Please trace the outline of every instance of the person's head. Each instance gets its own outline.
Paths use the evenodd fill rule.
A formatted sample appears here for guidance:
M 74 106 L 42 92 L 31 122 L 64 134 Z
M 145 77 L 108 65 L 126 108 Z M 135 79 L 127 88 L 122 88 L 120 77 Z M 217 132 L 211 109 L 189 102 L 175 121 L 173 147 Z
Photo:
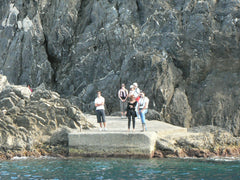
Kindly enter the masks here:
M 121 87 L 124 88 L 125 88 L 125 84 L 122 84 Z
M 130 89 L 133 89 L 135 87 L 132 85 L 130 85 Z
M 141 96 L 139 97 L 145 97 L 145 94 L 142 90 L 139 95 Z
M 136 100 L 135 99 L 134 95 L 131 95 L 130 97 L 130 101 Z
M 135 81 L 135 83 L 133 83 L 133 85 L 136 89 L 138 86 L 138 85 Z
M 97 96 L 100 97 L 101 95 L 101 91 L 97 91 Z

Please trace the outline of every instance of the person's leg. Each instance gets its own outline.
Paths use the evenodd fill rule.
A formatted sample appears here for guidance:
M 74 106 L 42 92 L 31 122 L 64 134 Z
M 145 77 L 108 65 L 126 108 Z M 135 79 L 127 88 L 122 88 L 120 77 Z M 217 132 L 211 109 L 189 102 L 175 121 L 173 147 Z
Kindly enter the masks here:
M 140 112 L 139 111 L 142 123 L 143 130 L 144 132 L 147 128 L 146 129 L 145 115 L 147 113 L 147 109 L 144 109 L 142 112 L 142 109 L 139 110 Z
M 131 116 L 129 114 L 128 119 L 128 131 L 130 131 L 131 120 Z
M 142 124 L 145 124 L 145 117 L 143 112 L 142 109 L 139 109 L 139 113 L 141 120 Z
M 139 114 L 142 124 L 142 131 L 145 131 L 145 126 L 144 128 L 145 125 L 143 113 L 140 111 L 143 109 L 139 109 Z
M 127 102 L 125 102 L 127 101 L 123 102 L 123 117 L 127 117 L 125 115 L 125 113 L 127 106 Z
M 137 116 L 138 120 L 140 118 L 140 114 L 138 110 L 138 103 L 135 108 L 135 109 Z
M 96 110 L 97 122 L 99 123 L 100 127 L 100 132 L 102 129 L 101 116 L 101 111 L 100 110 Z
M 101 110 L 102 117 L 102 121 L 104 126 L 104 130 L 107 130 L 106 125 L 105 112 L 104 110 Z
M 133 132 L 135 129 L 135 116 L 133 114 L 132 118 L 133 124 Z
M 106 122 L 103 122 L 104 130 L 107 130 L 106 126 Z
M 121 118 L 123 118 L 124 110 L 124 104 L 120 99 L 120 108 L 121 114 Z

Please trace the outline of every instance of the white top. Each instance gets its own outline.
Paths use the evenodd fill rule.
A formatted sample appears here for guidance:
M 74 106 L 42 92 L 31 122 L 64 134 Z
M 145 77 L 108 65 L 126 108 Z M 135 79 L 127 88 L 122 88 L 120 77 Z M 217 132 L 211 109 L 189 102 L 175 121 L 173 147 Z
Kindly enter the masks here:
M 140 90 L 137 86 L 137 88 L 135 88 L 135 92 L 138 94 L 140 94 Z
M 146 96 L 144 98 L 140 98 L 138 104 L 139 104 L 139 108 L 144 108 L 145 107 L 147 109 L 148 108 L 148 104 L 149 104 L 149 98 L 146 97 Z M 145 106 L 146 106 L 146 107 Z
M 95 104 L 99 104 L 103 103 L 103 105 L 98 106 L 97 105 L 96 110 L 104 110 L 104 108 L 105 98 L 101 96 L 102 97 L 97 97 L 95 100 Z
M 136 99 L 138 97 L 138 93 L 134 90 L 131 90 L 129 93 L 129 98 L 132 94 Z

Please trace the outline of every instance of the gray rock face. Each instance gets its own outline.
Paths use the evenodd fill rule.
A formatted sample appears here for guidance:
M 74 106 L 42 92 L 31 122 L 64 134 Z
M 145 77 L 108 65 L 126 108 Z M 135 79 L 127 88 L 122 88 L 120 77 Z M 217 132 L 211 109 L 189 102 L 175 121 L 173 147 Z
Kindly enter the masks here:
M 0 143 L 0 147 L 1 153 L 8 151 L 15 151 L 34 150 L 39 145 L 43 143 L 56 145 L 56 143 L 66 147 L 66 140 L 64 141 L 67 137 L 67 132 L 74 129 L 78 131 L 82 128 L 88 128 L 91 124 L 87 122 L 86 118 L 78 108 L 70 103 L 67 99 L 60 98 L 60 95 L 51 91 L 38 88 L 34 89 L 33 93 L 26 87 L 13 85 L 5 83 L 9 85 L 1 86 L 3 91 L 0 91 L 0 136 L 1 134 Z M 0 75 L 0 79 L 7 78 Z
M 239 108 L 240 96 L 240 73 L 239 28 L 240 24 L 239 15 L 239 2 L 235 0 L 210 0 L 206 1 L 194 0 L 162 0 L 158 1 L 138 0 L 133 1 L 123 0 L 116 0 L 100 1 L 96 0 L 44 1 L 13 1 L 0 1 L 0 71 L 7 76 L 10 83 L 19 84 L 30 84 L 35 87 L 43 83 L 50 89 L 56 90 L 61 95 L 70 96 L 71 100 L 83 110 L 89 112 L 94 110 L 93 102 L 96 95 L 96 90 L 101 89 L 106 100 L 107 113 L 112 113 L 119 110 L 119 105 L 117 97 L 117 93 L 121 83 L 125 83 L 128 87 L 134 82 L 138 82 L 140 89 L 144 90 L 150 99 L 150 108 L 160 113 L 160 119 L 178 125 L 189 127 L 201 125 L 215 125 L 226 128 L 236 136 L 240 135 L 240 112 Z

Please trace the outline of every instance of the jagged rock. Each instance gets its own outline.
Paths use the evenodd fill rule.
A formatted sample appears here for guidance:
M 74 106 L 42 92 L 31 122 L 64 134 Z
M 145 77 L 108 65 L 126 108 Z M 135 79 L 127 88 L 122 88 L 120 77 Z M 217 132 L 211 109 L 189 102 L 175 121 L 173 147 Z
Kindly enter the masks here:
M 213 135 L 214 139 L 214 142 L 220 146 L 229 145 L 240 145 L 240 139 L 232 136 L 234 135 L 230 132 L 226 131 L 227 130 L 219 127 L 213 126 L 201 126 L 199 127 L 192 128 L 188 131 L 193 132 L 198 132 L 205 133 L 209 132 Z
M 2 108 L 9 109 L 14 107 L 15 105 L 11 99 L 12 98 L 4 98 L 0 100 L 0 107 Z
M 6 85 L 8 85 L 7 77 L 5 76 L 0 75 L 0 93 L 4 87 L 5 88 Z
M 58 131 L 59 128 L 63 130 L 62 126 L 69 130 L 74 129 L 81 130 L 81 128 L 88 128 L 89 124 L 80 109 L 73 105 L 66 99 L 61 98 L 58 93 L 53 92 L 42 88 L 36 88 L 33 93 L 29 94 L 29 89 L 24 87 L 8 84 L 2 87 L 2 91 L 0 91 L 0 97 L 2 98 L 0 101 L 0 107 L 1 111 L 0 118 L 0 148 L 6 149 L 3 151 L 12 151 L 12 153 L 15 151 L 31 151 L 35 148 L 43 143 L 50 144 L 50 139 L 54 132 Z M 57 141 L 59 143 L 65 143 L 67 142 Z M 27 90 L 27 93 L 23 92 Z
M 20 113 L 20 108 L 16 106 L 15 106 L 11 108 L 7 111 L 8 116 L 9 115 L 11 115 L 11 114 L 15 115 L 19 113 Z
M 13 92 L 19 97 L 22 99 L 29 99 L 31 94 L 31 92 L 29 88 L 28 87 L 16 86 L 11 85 L 11 86 L 8 87 L 7 85 L 6 89 L 9 88 L 10 88 L 12 92 Z
M 157 120 L 162 119 L 161 114 L 155 110 L 153 109 L 149 109 L 147 115 L 146 113 L 146 118 L 149 120 Z M 119 116 L 121 115 L 120 113 Z
M 164 157 L 205 157 L 238 155 L 240 151 L 240 138 L 235 137 L 227 131 L 221 128 L 213 126 L 202 126 L 200 127 L 196 127 L 188 130 L 188 133 L 182 134 L 173 134 L 164 136 L 159 138 L 156 145 L 157 152 L 156 157 L 158 153 Z
M 65 126 L 62 127 L 55 131 L 51 137 L 50 142 L 51 145 L 55 145 L 55 146 L 60 144 L 64 146 L 67 146 L 68 144 L 68 133 L 72 132 L 71 131 L 71 129 Z

